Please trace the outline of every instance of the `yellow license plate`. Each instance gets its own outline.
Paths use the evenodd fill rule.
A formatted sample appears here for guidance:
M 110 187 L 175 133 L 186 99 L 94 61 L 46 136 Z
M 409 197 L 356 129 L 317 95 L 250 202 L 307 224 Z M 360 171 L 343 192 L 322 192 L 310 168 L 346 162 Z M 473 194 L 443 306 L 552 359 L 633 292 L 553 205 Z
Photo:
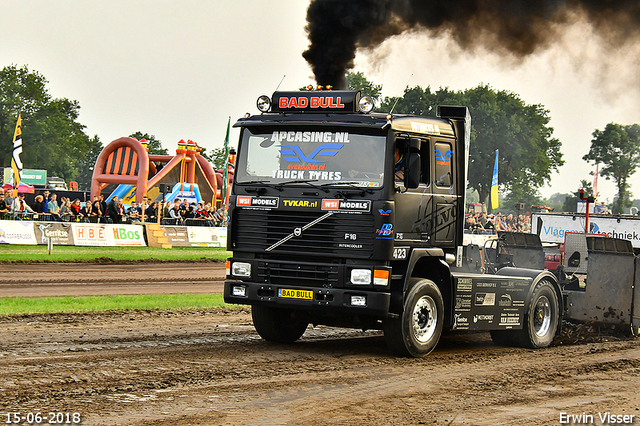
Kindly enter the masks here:
M 304 290 L 288 289 L 281 288 L 278 292 L 278 296 L 284 298 L 291 298 L 298 299 L 313 300 L 313 291 Z

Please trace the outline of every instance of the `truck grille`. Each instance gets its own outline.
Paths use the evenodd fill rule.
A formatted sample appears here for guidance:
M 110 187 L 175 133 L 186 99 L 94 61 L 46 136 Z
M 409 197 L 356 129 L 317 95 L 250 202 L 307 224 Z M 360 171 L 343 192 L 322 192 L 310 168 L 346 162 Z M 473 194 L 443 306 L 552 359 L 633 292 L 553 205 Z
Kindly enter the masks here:
M 301 236 L 292 238 L 272 250 L 271 253 L 313 254 L 330 256 L 335 255 L 347 255 L 352 258 L 370 258 L 373 252 L 373 245 L 375 238 L 374 220 L 372 215 L 344 214 L 337 213 L 323 220 L 304 231 Z M 324 212 L 305 212 L 297 211 L 237 209 L 233 218 L 235 231 L 234 250 L 260 252 L 264 251 L 293 232 L 295 228 L 301 228 L 310 222 L 322 216 Z M 345 234 L 357 235 L 357 239 L 345 238 Z
M 325 286 L 333 287 L 338 283 L 340 266 L 336 265 L 294 262 L 280 261 L 258 261 L 258 269 L 257 273 L 259 281 L 271 284 L 282 285 L 304 285 L 316 287 Z

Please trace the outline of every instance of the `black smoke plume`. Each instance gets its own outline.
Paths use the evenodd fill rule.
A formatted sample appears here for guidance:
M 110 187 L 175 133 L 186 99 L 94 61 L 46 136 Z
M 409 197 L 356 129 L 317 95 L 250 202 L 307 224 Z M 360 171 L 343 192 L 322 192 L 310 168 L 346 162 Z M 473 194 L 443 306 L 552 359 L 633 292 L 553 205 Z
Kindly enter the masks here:
M 307 27 L 309 47 L 302 55 L 311 65 L 318 84 L 330 84 L 338 88 L 345 88 L 345 72 L 352 67 L 357 48 L 373 49 L 389 37 L 410 31 L 426 32 L 432 36 L 448 35 L 463 49 L 471 51 L 481 46 L 490 51 L 522 58 L 549 47 L 560 38 L 565 27 L 582 19 L 586 20 L 611 48 L 619 47 L 631 40 L 640 40 L 640 0 L 359 0 L 313 0 L 307 11 Z

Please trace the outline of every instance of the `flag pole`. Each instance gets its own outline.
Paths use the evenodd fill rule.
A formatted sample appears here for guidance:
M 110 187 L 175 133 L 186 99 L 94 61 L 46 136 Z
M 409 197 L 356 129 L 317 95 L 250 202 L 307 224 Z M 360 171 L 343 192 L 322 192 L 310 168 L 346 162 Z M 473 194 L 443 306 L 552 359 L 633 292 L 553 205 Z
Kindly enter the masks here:
M 225 139 L 224 142 L 224 159 L 225 157 L 223 172 L 223 183 L 222 194 L 223 215 L 225 226 L 227 221 L 228 201 L 228 177 L 229 157 L 229 153 L 230 121 L 230 117 L 229 115 Z
M 22 126 L 21 115 L 20 113 L 17 121 L 13 139 L 13 150 L 11 163 L 11 167 L 13 171 L 13 197 L 16 198 L 20 181 L 23 166 L 20 157 L 21 152 L 22 154 L 22 140 L 21 135 L 22 133 L 21 128 Z

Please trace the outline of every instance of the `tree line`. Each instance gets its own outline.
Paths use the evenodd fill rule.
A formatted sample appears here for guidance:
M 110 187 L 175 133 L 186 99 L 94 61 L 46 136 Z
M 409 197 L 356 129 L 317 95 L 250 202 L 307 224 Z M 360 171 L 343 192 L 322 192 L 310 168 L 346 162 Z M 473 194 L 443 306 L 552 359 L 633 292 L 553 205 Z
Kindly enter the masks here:
M 402 96 L 382 98 L 382 86 L 369 81 L 363 74 L 350 72 L 347 76 L 348 88 L 361 90 L 375 98 L 379 110 L 402 114 L 435 115 L 437 105 L 467 105 L 472 116 L 471 147 L 469 155 L 468 186 L 477 191 L 480 201 L 488 204 L 496 149 L 499 153 L 499 181 L 501 192 L 507 194 L 503 202 L 508 206 L 523 202 L 528 205 L 538 205 L 542 203 L 539 190 L 564 163 L 560 142 L 553 134 L 554 129 L 549 126 L 550 113 L 542 104 L 528 104 L 513 92 L 495 89 L 484 84 L 462 91 L 453 91 L 446 87 L 433 90 L 429 87 L 406 87 Z M 37 71 L 30 71 L 26 65 L 19 67 L 13 64 L 0 70 L 0 165 L 10 167 L 13 135 L 18 115 L 22 115 L 23 152 L 21 157 L 25 168 L 46 169 L 49 176 L 61 176 L 67 181 L 78 181 L 80 189 L 88 189 L 96 159 L 104 146 L 97 135 L 89 136 L 84 125 L 78 121 L 80 106 L 78 101 L 52 97 L 48 91 L 46 78 Z M 640 163 L 640 126 L 609 123 L 604 130 L 594 130 L 590 151 L 582 158 L 587 162 L 600 164 L 600 176 L 614 180 L 618 190 L 613 212 L 619 212 L 632 204 L 628 180 Z M 138 131 L 129 136 L 148 140 L 150 153 L 167 154 L 168 151 L 154 135 Z M 224 162 L 224 151 L 222 147 L 201 153 L 219 169 Z
M 18 115 L 22 118 L 23 151 L 20 157 L 25 169 L 47 169 L 47 175 L 62 177 L 66 182 L 77 181 L 80 190 L 89 190 L 94 166 L 98 156 L 104 147 L 98 135 L 89 136 L 86 132 L 86 127 L 78 121 L 80 106 L 78 101 L 65 98 L 53 98 L 48 91 L 46 78 L 37 71 L 30 71 L 27 65 L 19 67 L 13 64 L 0 69 L 0 166 L 10 168 L 13 148 L 12 142 Z M 149 142 L 148 146 L 150 154 L 168 154 L 168 151 L 154 135 L 138 131 L 129 135 L 139 140 L 143 138 Z M 220 148 L 208 154 L 205 149 L 201 154 L 221 168 L 225 160 L 220 158 L 224 151 Z
M 499 182 L 501 193 L 507 193 L 503 203 L 509 207 L 522 202 L 526 205 L 539 205 L 544 204 L 538 189 L 550 181 L 552 172 L 556 172 L 564 163 L 560 141 L 553 136 L 554 129 L 549 126 L 550 113 L 542 104 L 527 104 L 515 93 L 503 90 L 496 90 L 484 84 L 462 91 L 453 91 L 447 88 L 440 88 L 434 91 L 429 87 L 406 87 L 401 97 L 381 97 L 382 87 L 368 80 L 363 73 L 348 73 L 347 80 L 349 87 L 371 95 L 376 99 L 380 111 L 422 115 L 435 115 L 437 105 L 466 105 L 472 117 L 471 146 L 469 157 L 468 187 L 477 191 L 480 202 L 488 202 L 493 173 L 496 148 L 499 152 Z M 609 123 L 604 130 L 594 130 L 590 151 L 582 158 L 587 162 L 600 164 L 599 176 L 614 180 L 619 190 L 613 208 L 613 213 L 620 213 L 632 204 L 628 181 L 640 163 L 640 126 Z M 585 187 L 592 196 L 593 189 L 583 180 L 579 189 Z M 572 201 L 565 204 L 567 210 L 572 203 L 574 211 L 576 196 Z

